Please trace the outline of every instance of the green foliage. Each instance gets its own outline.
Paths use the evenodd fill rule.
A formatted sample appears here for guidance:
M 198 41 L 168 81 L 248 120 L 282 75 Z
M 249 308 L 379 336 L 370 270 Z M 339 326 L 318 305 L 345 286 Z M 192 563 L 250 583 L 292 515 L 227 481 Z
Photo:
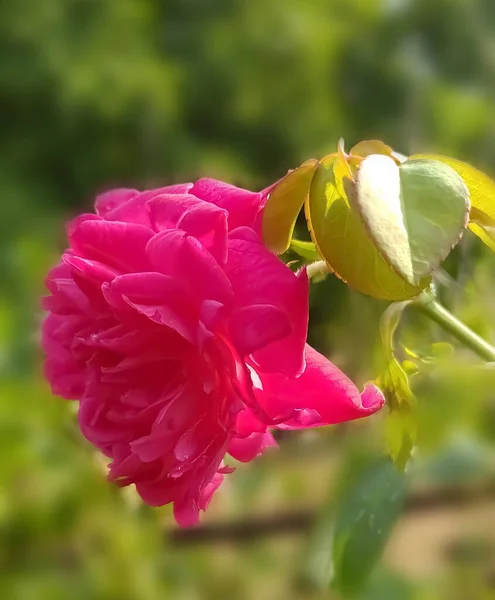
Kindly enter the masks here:
M 400 474 L 389 460 L 383 460 L 368 467 L 343 495 L 338 505 L 335 520 L 332 546 L 333 566 L 333 585 L 346 597 L 354 597 L 362 590 L 371 571 L 380 558 L 390 535 L 400 515 L 404 503 L 406 488 L 404 475 Z
M 292 236 L 298 215 L 308 194 L 313 176 L 318 166 L 318 161 L 311 159 L 292 171 L 278 183 L 270 194 L 263 213 L 263 220 L 262 231 L 264 244 L 276 253 L 283 253 L 290 247 Z
M 475 482 L 495 476 L 495 466 L 490 457 L 490 450 L 480 441 L 469 439 L 462 439 L 445 444 L 439 453 L 435 455 L 432 459 L 420 462 L 415 468 L 416 476 L 436 486 L 443 485 L 449 486 L 462 485 L 468 481 Z
M 310 193 L 306 205 L 306 215 L 311 236 L 321 255 L 328 263 L 337 276 L 357 290 L 375 297 L 390 300 L 402 300 L 417 295 L 421 288 L 410 285 L 389 266 L 370 239 L 361 218 L 351 207 L 346 196 L 342 191 L 342 179 L 339 171 L 340 159 L 334 155 L 321 160 L 312 182 Z
M 308 261 L 315 261 L 320 260 L 320 256 L 314 244 L 310 242 L 299 240 L 292 238 L 291 241 L 291 249 L 297 254 L 303 258 Z
M 363 218 L 368 231 L 382 257 L 411 285 L 418 286 L 439 266 L 458 242 L 467 224 L 469 211 L 469 193 L 462 179 L 453 169 L 438 161 L 424 160 L 407 160 L 398 167 L 393 159 L 382 155 L 371 155 L 362 162 L 357 172 L 355 191 L 350 198 Z
M 381 338 L 385 352 L 386 368 L 377 382 L 386 397 L 388 413 L 386 417 L 385 428 L 385 436 L 389 453 L 395 464 L 403 472 L 409 460 L 417 435 L 417 418 L 415 412 L 416 400 L 411 390 L 407 373 L 396 358 L 394 338 L 403 310 L 408 306 L 407 302 L 390 304 L 383 315 L 380 324 Z
M 456 171 L 463 179 L 470 193 L 471 205 L 471 210 L 469 226 L 472 231 L 489 247 L 495 251 L 495 182 L 486 175 L 470 165 L 455 159 L 450 158 L 433 154 L 420 154 L 410 158 L 415 159 L 426 158 L 441 161 Z

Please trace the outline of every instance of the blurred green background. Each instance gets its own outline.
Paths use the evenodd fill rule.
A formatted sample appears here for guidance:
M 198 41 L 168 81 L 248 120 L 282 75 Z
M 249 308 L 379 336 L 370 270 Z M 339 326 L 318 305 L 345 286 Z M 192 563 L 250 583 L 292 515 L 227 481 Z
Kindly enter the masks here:
M 43 276 L 64 246 L 64 220 L 91 207 L 95 193 L 113 186 L 149 187 L 211 175 L 251 189 L 261 189 L 304 160 L 331 152 L 342 135 L 349 146 L 362 139 L 380 138 L 400 152 L 435 151 L 462 159 L 495 174 L 495 0 L 0 0 L 0 200 L 0 598 L 7 600 L 123 600 L 186 599 L 267 600 L 339 597 L 326 588 L 326 544 L 308 531 L 316 512 L 327 522 L 336 491 L 363 455 L 383 453 L 383 417 L 317 432 L 281 436 L 280 451 L 237 469 L 222 486 L 203 521 L 210 527 L 202 537 L 178 537 L 168 508 L 152 510 L 142 506 L 130 490 L 122 492 L 105 483 L 102 461 L 78 433 L 73 405 L 51 396 L 42 378 L 38 337 Z M 364 600 L 487 600 L 495 598 L 495 374 L 458 348 L 446 363 L 426 366 L 415 387 L 419 401 L 420 441 L 410 503 L 391 539 L 382 562 L 360 597 Z M 377 322 L 385 305 L 348 289 L 331 277 L 312 288 L 310 341 L 361 384 L 381 368 Z M 468 233 L 441 275 L 443 301 L 478 332 L 495 342 L 495 258 Z M 427 351 L 429 342 L 447 339 L 441 332 L 413 314 L 400 332 L 409 345 Z

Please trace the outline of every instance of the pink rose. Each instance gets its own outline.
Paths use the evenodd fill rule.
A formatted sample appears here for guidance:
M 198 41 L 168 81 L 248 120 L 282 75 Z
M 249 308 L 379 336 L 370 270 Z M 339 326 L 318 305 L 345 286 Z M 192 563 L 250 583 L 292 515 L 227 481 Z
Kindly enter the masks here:
M 142 192 L 121 188 L 97 197 L 95 214 L 83 214 L 68 225 L 69 249 L 63 254 L 61 262 L 50 271 L 46 283 L 51 295 L 43 300 L 49 314 L 43 325 L 43 346 L 46 353 L 45 372 L 55 394 L 79 401 L 78 418 L 83 435 L 112 460 L 108 478 L 122 486 L 134 483 L 144 501 L 156 506 L 173 502 L 176 520 L 182 525 L 194 524 L 230 468 L 223 463 L 226 453 L 241 461 L 250 461 L 275 443 L 269 428 L 296 429 L 337 423 L 372 414 L 383 405 L 383 396 L 375 386 L 367 386 L 362 396 L 347 377 L 321 355 L 305 344 L 308 319 L 308 279 L 304 268 L 295 274 L 263 246 L 256 232 L 265 195 L 239 189 L 219 181 L 203 179 L 198 182 Z

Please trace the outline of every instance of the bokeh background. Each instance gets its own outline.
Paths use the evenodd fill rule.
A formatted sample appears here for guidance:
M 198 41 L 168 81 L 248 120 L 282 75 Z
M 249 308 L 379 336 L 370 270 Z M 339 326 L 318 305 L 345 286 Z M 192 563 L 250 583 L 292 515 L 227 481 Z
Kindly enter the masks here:
M 435 151 L 460 158 L 495 174 L 495 1 L 480 0 L 0 0 L 0 598 L 7 600 L 252 600 L 339 598 L 328 587 L 326 532 L 337 490 L 362 455 L 384 453 L 383 416 L 324 431 L 281 436 L 279 449 L 229 475 L 203 520 L 207 528 L 196 535 L 178 535 L 168 508 L 152 510 L 142 506 L 130 490 L 122 492 L 104 482 L 104 464 L 77 432 L 74 405 L 51 396 L 41 376 L 41 355 L 38 345 L 43 276 L 64 246 L 64 222 L 79 211 L 90 210 L 96 193 L 113 186 L 146 187 L 211 176 L 259 190 L 307 158 L 330 153 L 342 135 L 348 146 L 362 139 L 382 139 L 400 152 Z M 495 598 L 495 374 L 457 347 L 453 356 L 437 365 L 425 364 L 415 387 L 419 402 L 420 440 L 410 499 L 377 570 L 361 595 L 361 600 L 489 600 Z M 361 384 L 376 375 L 381 366 L 377 324 L 385 304 L 360 295 L 330 276 L 312 289 L 310 341 Z M 468 233 L 440 276 L 443 302 L 478 332 L 495 342 L 495 257 Z M 428 355 L 428 344 L 448 338 L 419 317 L 410 315 L 400 335 L 409 345 Z

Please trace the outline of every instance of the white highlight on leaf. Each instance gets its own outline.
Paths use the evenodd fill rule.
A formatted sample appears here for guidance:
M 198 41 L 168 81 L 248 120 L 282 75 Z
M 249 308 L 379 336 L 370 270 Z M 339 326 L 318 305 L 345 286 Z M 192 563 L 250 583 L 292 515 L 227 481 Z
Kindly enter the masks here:
M 365 158 L 358 169 L 355 200 L 368 228 L 372 228 L 373 235 L 386 255 L 394 256 L 398 267 L 408 281 L 414 281 L 414 270 L 411 253 L 409 249 L 409 236 L 405 221 L 401 199 L 400 171 L 393 159 L 387 156 L 375 154 Z

